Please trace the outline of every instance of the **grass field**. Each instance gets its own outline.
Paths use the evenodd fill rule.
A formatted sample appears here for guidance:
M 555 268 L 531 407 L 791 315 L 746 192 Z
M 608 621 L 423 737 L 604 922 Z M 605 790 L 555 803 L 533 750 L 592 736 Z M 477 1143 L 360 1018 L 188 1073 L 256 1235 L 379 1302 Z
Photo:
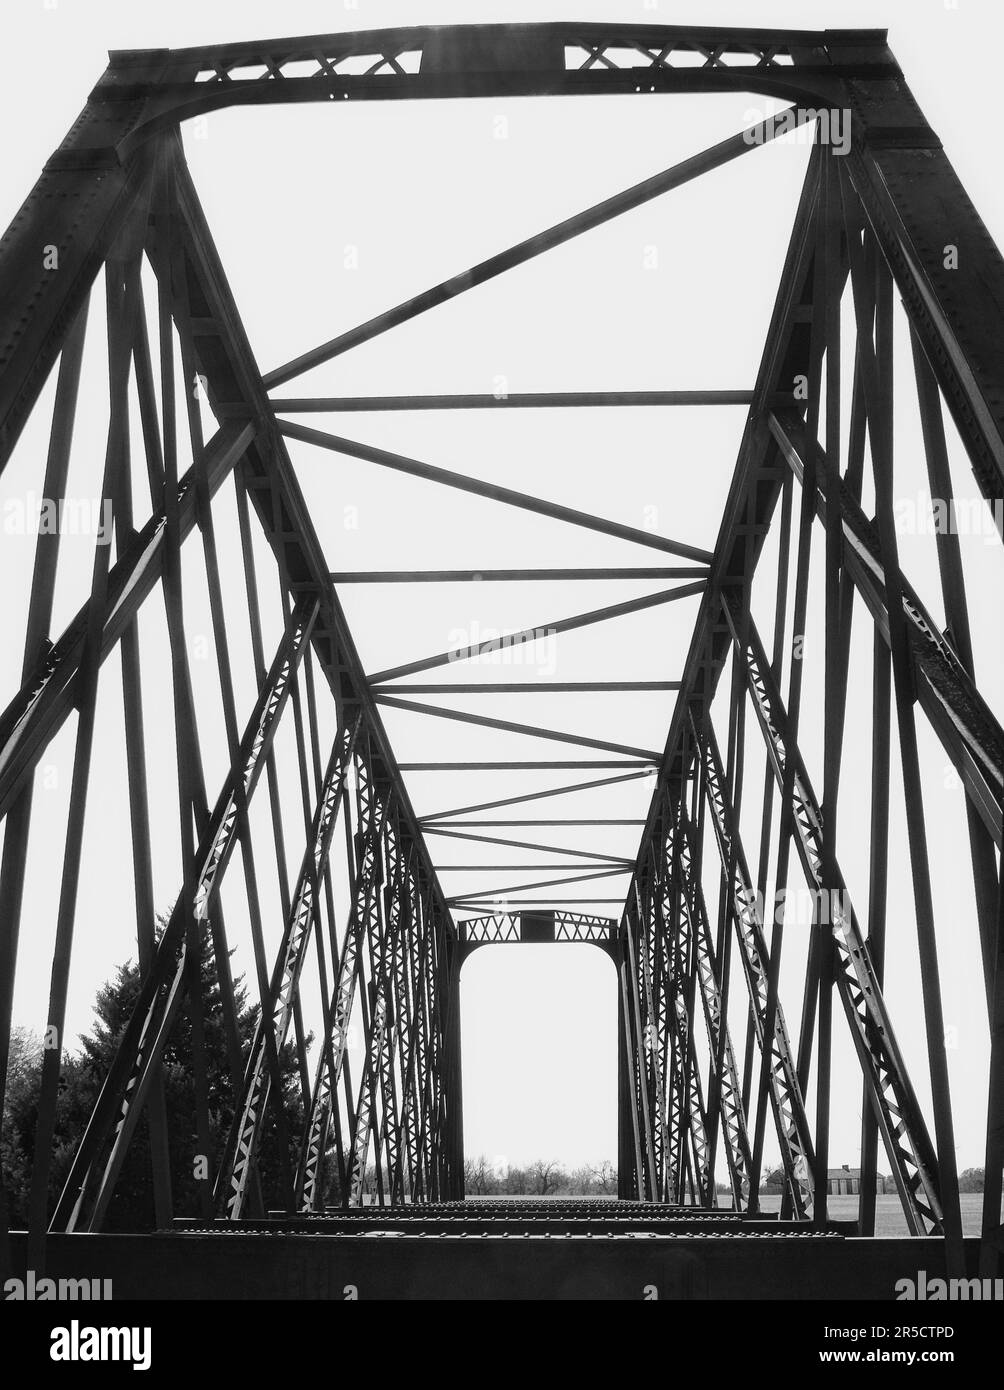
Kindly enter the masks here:
M 908 1231 L 898 1196 L 893 1193 L 876 1196 L 876 1236 L 888 1236 L 907 1235 Z M 982 1200 L 982 1193 L 967 1193 L 961 1195 L 961 1202 L 964 1234 L 974 1236 L 980 1235 Z M 827 1204 L 831 1219 L 841 1221 L 855 1221 L 858 1214 L 858 1197 L 849 1196 L 831 1196 Z M 766 1211 L 776 1211 L 780 1203 L 780 1196 L 764 1194 L 761 1198 L 761 1206 Z
M 904 1236 L 909 1234 L 898 1195 L 894 1193 L 876 1196 L 876 1237 Z M 961 1194 L 961 1204 L 964 1234 L 970 1236 L 980 1236 L 983 1197 L 981 1193 Z M 830 1219 L 837 1221 L 856 1221 L 858 1214 L 858 1196 L 830 1196 L 828 1205 Z M 474 1197 L 469 1200 L 531 1202 L 568 1201 L 568 1197 L 553 1198 L 526 1195 L 517 1197 L 508 1196 Z M 773 1212 L 779 1209 L 780 1195 L 763 1194 L 760 1200 L 762 1211 Z M 609 1197 L 578 1196 L 572 1199 L 580 1202 L 597 1201 L 610 1201 Z M 720 1199 L 724 1202 L 728 1200 L 723 1193 Z

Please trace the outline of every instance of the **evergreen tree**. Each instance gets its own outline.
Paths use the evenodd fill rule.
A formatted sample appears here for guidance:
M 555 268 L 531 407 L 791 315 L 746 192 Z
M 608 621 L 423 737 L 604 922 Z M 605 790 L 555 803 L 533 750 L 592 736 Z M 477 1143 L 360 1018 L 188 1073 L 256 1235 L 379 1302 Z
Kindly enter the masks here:
M 81 1051 L 63 1059 L 49 1199 L 51 1212 L 138 997 L 141 981 L 138 964 L 130 961 L 122 965 L 97 993 L 93 1031 L 81 1037 Z M 194 1165 L 198 1149 L 190 998 L 186 994 L 160 1063 L 167 1124 L 174 1215 L 199 1215 Z M 3 1120 L 2 1173 L 13 1228 L 26 1226 L 42 1057 L 40 1040 L 25 1030 L 15 1030 Z M 205 1070 L 207 1083 L 212 1173 L 220 1160 L 233 1121 L 235 1097 L 216 960 L 210 945 L 204 945 L 200 965 Z M 129 1145 L 103 1229 L 140 1232 L 155 1225 L 149 1125 L 144 1111 Z M 296 1145 L 305 1122 L 294 1046 L 288 1042 L 279 1056 L 291 1165 L 295 1171 Z M 259 1150 L 260 1189 L 266 1207 L 282 1204 L 281 1157 L 272 1121 L 274 1110 L 270 1100 Z M 249 1002 L 243 976 L 233 981 L 243 1073 L 260 1010 Z

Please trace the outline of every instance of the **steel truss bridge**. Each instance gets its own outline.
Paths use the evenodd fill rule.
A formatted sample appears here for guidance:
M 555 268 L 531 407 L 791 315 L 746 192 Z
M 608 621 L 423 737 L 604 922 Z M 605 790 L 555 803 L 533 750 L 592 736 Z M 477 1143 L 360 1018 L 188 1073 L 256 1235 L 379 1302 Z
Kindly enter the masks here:
M 100 923 L 77 919 L 85 809 L 94 804 L 96 711 L 106 657 L 119 660 L 131 834 L 120 867 L 133 880 L 141 981 L 134 1008 L 55 1201 L 50 1194 L 62 1049 L 44 1051 L 27 1233 L 4 1234 L 13 1265 L 122 1275 L 146 1294 L 336 1296 L 349 1284 L 397 1297 L 428 1287 L 485 1295 L 625 1294 L 659 1281 L 669 1295 L 888 1296 L 896 1269 L 999 1272 L 1004 1131 L 1004 983 L 1000 883 L 1004 734 L 977 684 L 959 535 L 937 536 L 945 625 L 928 613 L 898 561 L 892 394 L 894 295 L 904 305 L 932 497 L 951 498 L 945 406 L 998 528 L 1004 491 L 1004 264 L 879 31 L 785 31 L 539 24 L 391 30 L 192 49 L 116 52 L 0 244 L 0 468 L 6 465 L 50 378 L 54 380 L 43 496 L 64 497 L 89 313 L 107 320 L 107 431 L 99 496 L 114 501 L 115 546 L 95 546 L 91 584 L 64 630 L 52 630 L 59 535 L 38 536 L 19 684 L 0 715 L 0 981 L 4 1077 L 19 939 L 37 928 L 25 891 L 39 763 L 61 728 L 75 728 L 66 831 L 46 852 L 59 886 L 47 1024 L 62 1039 L 72 952 L 92 950 Z M 746 390 L 293 398 L 288 386 L 305 373 L 578 236 L 756 151 L 788 128 L 783 112 L 551 227 L 269 371 L 256 362 L 181 149 L 180 123 L 224 107 L 309 102 L 753 92 L 813 113 L 850 112 L 850 152 L 814 141 L 757 378 Z M 614 959 L 618 985 L 618 1200 L 541 1206 L 464 1202 L 458 1003 L 459 968 L 474 949 L 529 941 L 592 942 Z M 555 635 L 649 608 L 654 643 L 664 605 L 696 595 L 698 616 L 678 681 L 550 683 L 553 691 L 666 692 L 669 731 L 663 752 L 448 709 L 414 699 L 460 690 L 518 695 L 527 685 L 439 685 L 426 674 L 491 649 L 492 641 L 366 674 L 339 600 L 343 584 L 394 581 L 405 597 L 437 582 L 604 578 L 658 579 L 655 595 L 545 623 Z M 312 412 L 720 404 L 749 407 L 738 458 L 713 551 L 383 450 L 302 424 Z M 289 440 L 496 502 L 500 524 L 522 511 L 647 547 L 650 568 L 332 573 L 297 480 Z M 927 834 L 918 740 L 933 734 L 962 783 L 968 840 L 975 918 L 951 926 L 978 935 L 991 1048 L 982 1237 L 963 1237 L 932 887 L 942 861 Z M 654 788 L 634 860 L 542 845 L 524 829 L 479 837 L 494 845 L 552 853 L 564 876 L 512 888 L 505 911 L 493 910 L 495 891 L 450 898 L 440 883 L 434 835 L 472 835 L 477 824 L 576 828 L 583 819 L 485 822 L 480 816 L 635 778 Z M 571 770 L 558 791 L 490 799 L 418 819 L 393 750 L 380 711 L 396 707 L 571 746 L 576 758 L 505 766 Z M 146 756 L 157 721 L 144 703 L 138 616 L 161 604 L 177 750 L 177 807 L 182 853 L 173 911 L 157 932 Z M 870 767 L 868 883 L 852 901 L 841 868 L 837 828 L 852 613 L 874 629 L 870 738 L 853 740 Z M 911 880 L 893 901 L 912 918 L 927 1044 L 923 1105 L 903 1056 L 885 986 L 901 967 L 885 948 L 891 889 L 888 838 L 890 782 L 897 765 L 904 786 Z M 862 1194 L 857 1222 L 833 1222 L 827 1206 L 832 1038 L 846 1028 L 860 1072 Z M 181 1013 L 191 1019 L 199 1152 L 198 1211 L 174 1210 L 161 1058 Z M 183 578 L 194 564 L 207 584 L 230 770 L 209 786 L 186 632 Z M 785 646 L 805 630 L 812 544 L 825 565 L 825 699 L 821 777 L 802 755 L 801 663 L 783 679 Z M 762 906 L 792 864 L 834 918 L 813 920 L 800 1017 L 785 1016 L 778 990 L 784 930 Z M 237 698 L 214 520 L 225 493 L 238 510 L 257 698 Z M 240 860 L 261 1013 L 250 1047 L 240 1045 L 220 889 Z M 141 1118 L 148 1133 L 158 1228 L 144 1248 L 104 1229 Z M 228 1131 L 213 1142 L 199 1041 L 212 1021 L 225 1029 L 236 1101 Z M 277 791 L 276 736 L 281 727 L 295 740 L 304 824 L 290 822 Z M 891 1173 L 911 1237 L 872 1243 L 878 1169 Z M 749 596 L 768 537 L 777 535 L 774 630 L 758 631 Z M 285 1134 L 279 1057 L 292 1044 L 303 1103 L 303 1132 Z M 308 958 L 319 981 L 323 1030 L 308 1066 L 300 997 Z M 264 919 L 256 876 L 279 846 L 282 927 Z M 219 971 L 219 1019 L 203 1018 L 195 982 L 204 942 Z M 781 1214 L 758 1207 L 767 1148 L 781 1153 Z M 260 1146 L 275 1131 L 288 1158 L 273 1193 L 261 1187 Z M 270 584 L 282 593 L 283 631 L 267 645 L 259 593 Z M 150 503 L 133 493 L 129 429 L 139 419 Z M 575 899 L 564 885 L 622 874 L 615 897 Z M 742 796 L 759 808 L 760 843 L 740 832 Z M 336 912 L 335 860 L 351 884 L 347 910 Z M 854 365 L 849 413 L 840 398 L 841 359 Z M 729 999 L 741 999 L 747 1036 L 732 1037 Z M 268 802 L 267 833 L 253 833 L 252 807 Z M 198 377 L 215 429 L 185 386 Z M 325 1203 L 325 1174 L 336 1174 L 341 1205 Z M 376 1168 L 374 1204 L 362 1206 L 365 1173 Z M 364 1039 L 354 1070 L 348 1062 L 353 1025 Z

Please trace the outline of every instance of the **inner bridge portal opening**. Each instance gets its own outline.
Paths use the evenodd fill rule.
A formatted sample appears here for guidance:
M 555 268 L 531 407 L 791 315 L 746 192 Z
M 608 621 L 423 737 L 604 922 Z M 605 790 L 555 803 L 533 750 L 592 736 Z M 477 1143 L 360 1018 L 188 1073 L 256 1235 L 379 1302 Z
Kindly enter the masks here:
M 537 910 L 471 919 L 459 923 L 461 967 L 459 989 L 461 1032 L 464 1191 L 467 1199 L 615 1198 L 618 1191 L 618 1071 L 620 1014 L 616 970 L 617 941 L 615 921 Z

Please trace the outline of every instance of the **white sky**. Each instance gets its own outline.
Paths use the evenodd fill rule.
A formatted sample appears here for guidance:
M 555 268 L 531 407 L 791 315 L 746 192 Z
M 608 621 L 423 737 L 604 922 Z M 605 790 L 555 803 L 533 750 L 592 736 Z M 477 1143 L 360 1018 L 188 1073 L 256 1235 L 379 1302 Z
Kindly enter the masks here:
M 186 134 L 186 154 L 258 361 L 265 371 L 498 250 L 741 129 L 765 103 L 740 95 L 265 107 L 219 112 Z M 687 388 L 752 385 L 808 151 L 792 139 L 745 157 L 280 388 L 277 395 Z M 668 3 L 424 4 L 188 3 L 161 6 L 7 0 L 0 29 L 10 51 L 46 53 L 44 89 L 35 63 L 10 64 L 0 96 L 5 141 L 0 223 L 7 224 L 105 65 L 107 51 L 422 23 L 571 19 L 814 27 L 890 24 L 892 50 L 994 237 L 1004 242 L 1004 196 L 992 143 L 1002 19 L 993 3 L 920 3 L 679 6 Z M 745 410 L 471 412 L 301 417 L 305 423 L 712 549 L 732 473 Z M 556 1156 L 570 1163 L 616 1156 L 615 974 L 597 950 L 564 946 L 477 951 L 462 981 L 466 1149 L 514 1161 Z M 290 450 L 332 570 L 662 564 L 656 553 L 296 444 Z M 502 629 L 536 625 L 661 588 L 659 583 L 603 583 L 345 588 L 341 595 L 365 669 L 372 673 Z M 937 742 L 922 735 L 960 1165 L 981 1164 L 986 1082 L 986 1029 L 961 801 Z M 104 668 L 68 1024 L 72 1034 L 88 1027 L 94 990 L 135 947 L 117 662 Z M 682 671 L 698 600 L 693 599 L 560 637 L 519 666 L 480 664 L 483 680 L 675 679 Z M 39 791 L 15 1004 L 18 1021 L 41 1027 L 58 890 L 43 839 L 63 834 L 73 725 L 46 752 L 56 785 Z M 661 750 L 675 695 L 560 696 L 454 697 L 455 707 Z M 158 906 L 169 907 L 178 888 L 169 674 L 155 599 L 142 619 L 148 728 L 163 720 L 163 745 L 150 751 Z M 855 626 L 839 841 L 839 859 L 862 918 L 867 880 L 869 630 Z M 923 1028 L 900 790 L 894 782 L 889 1005 L 923 1099 Z M 385 721 L 400 760 L 606 757 L 553 744 L 388 710 Z M 1004 697 L 997 599 L 1004 573 L 999 545 L 965 544 L 979 679 L 999 715 Z M 409 791 L 420 814 L 605 774 L 408 774 Z M 95 293 L 70 491 L 97 489 L 103 448 L 102 305 Z M 495 812 L 503 817 L 644 817 L 649 789 L 641 782 Z M 831 1162 L 857 1163 L 860 1088 L 845 1026 L 837 1013 Z M 0 566 L 12 635 L 0 663 L 4 704 L 19 682 L 21 627 L 33 540 L 5 535 Z M 898 324 L 897 496 L 916 499 L 925 486 L 907 340 Z M 250 684 L 230 493 L 221 505 L 221 549 L 235 634 L 239 709 L 246 709 Z M 494 834 L 634 857 L 637 827 L 587 831 L 497 829 Z M 47 425 L 32 421 L 0 486 L 0 503 L 41 490 Z M 821 791 L 822 642 L 806 661 L 802 751 Z M 90 564 L 87 538 L 66 538 L 54 626 L 58 632 L 79 604 Z M 437 837 L 430 845 L 438 863 L 554 863 L 553 852 L 534 855 Z M 900 535 L 903 567 L 940 621 L 933 537 Z M 209 630 L 203 583 L 193 577 L 187 616 L 196 686 L 215 702 L 213 661 L 199 659 Z M 787 931 L 781 1000 L 797 1033 L 806 932 L 796 920 Z M 745 832 L 754 865 L 762 767 L 751 710 Z M 251 966 L 237 862 L 225 898 L 238 970 Z M 288 727 L 280 743 L 291 866 L 297 865 L 297 796 Z M 520 882 L 519 872 L 443 872 L 448 894 Z M 203 730 L 210 801 L 226 766 L 218 714 Z M 767 544 L 754 609 L 767 640 L 776 549 Z M 744 1009 L 736 961 L 730 1020 L 741 1061 Z M 976 496 L 967 462 L 950 431 L 958 493 Z M 468 662 L 415 679 L 473 681 L 480 671 Z M 274 881 L 263 886 L 269 942 L 280 933 Z M 623 892 L 626 878 L 572 887 L 571 895 Z M 271 592 L 266 647 L 276 639 L 277 605 Z M 822 633 L 821 574 L 810 597 Z M 255 826 L 267 837 L 263 791 Z

